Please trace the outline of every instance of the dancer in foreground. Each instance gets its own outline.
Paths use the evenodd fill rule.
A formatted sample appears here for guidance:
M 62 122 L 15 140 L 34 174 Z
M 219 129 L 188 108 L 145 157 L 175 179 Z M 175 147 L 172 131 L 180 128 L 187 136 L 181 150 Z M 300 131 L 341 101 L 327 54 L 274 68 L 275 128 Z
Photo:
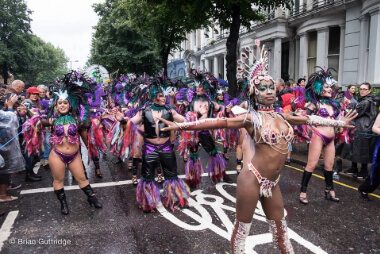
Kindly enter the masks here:
M 85 80 L 79 80 L 75 75 L 75 71 L 66 75 L 61 83 L 59 91 L 54 93 L 53 105 L 55 113 L 49 120 L 49 124 L 53 126 L 53 129 L 50 141 L 52 148 L 49 157 L 49 165 L 54 179 L 53 184 L 54 191 L 61 204 L 61 213 L 67 215 L 69 210 L 64 190 L 64 179 L 66 166 L 70 170 L 80 187 L 86 195 L 88 203 L 96 208 L 103 208 L 95 195 L 86 177 L 80 153 L 80 141 L 78 131 L 80 123 L 85 122 L 86 114 L 81 118 L 79 113 L 80 105 L 87 105 L 87 101 L 83 94 L 89 91 L 85 89 Z
M 250 143 L 244 142 L 243 149 L 244 167 L 237 179 L 236 208 L 236 220 L 231 239 L 232 253 L 245 253 L 245 240 L 249 233 L 255 209 L 260 199 L 270 227 L 270 231 L 273 235 L 273 241 L 282 253 L 294 253 L 293 248 L 287 234 L 287 227 L 284 215 L 284 204 L 279 185 L 280 171 L 284 166 L 287 156 L 289 143 L 294 138 L 293 129 L 290 124 L 303 124 L 347 127 L 350 121 L 355 117 L 357 113 L 351 112 L 340 121 L 327 119 L 316 116 L 301 116 L 275 113 L 273 107 L 276 93 L 273 78 L 267 74 L 267 53 L 263 46 L 260 59 L 251 67 L 245 65 L 243 60 L 240 64 L 251 69 L 239 68 L 242 79 L 248 77 L 250 81 L 249 90 L 250 104 L 249 111 L 234 118 L 225 118 L 205 119 L 193 122 L 179 123 L 159 119 L 169 126 L 163 129 L 164 131 L 173 130 L 196 130 L 226 128 L 234 129 L 239 128 L 245 128 L 250 138 L 245 139 Z

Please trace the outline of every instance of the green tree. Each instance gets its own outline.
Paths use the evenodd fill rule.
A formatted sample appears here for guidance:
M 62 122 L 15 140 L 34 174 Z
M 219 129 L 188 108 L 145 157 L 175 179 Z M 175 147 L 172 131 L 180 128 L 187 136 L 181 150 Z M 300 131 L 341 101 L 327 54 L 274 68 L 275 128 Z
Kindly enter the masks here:
M 0 62 L 1 74 L 6 84 L 9 77 L 8 73 L 13 71 L 18 66 L 23 65 L 25 62 L 22 56 L 25 51 L 28 36 L 31 34 L 30 25 L 31 18 L 30 17 L 31 12 L 28 8 L 24 0 L 0 0 Z
M 123 1 L 117 0 L 108 0 L 104 3 L 94 5 L 94 9 L 100 18 L 95 28 L 96 29 L 92 41 L 91 55 L 89 60 L 89 64 L 102 64 L 109 72 L 129 73 L 127 72 L 141 73 L 145 72 L 151 74 L 158 70 L 158 64 L 157 55 L 154 49 L 153 41 L 150 38 L 139 33 L 133 29 L 128 21 L 128 15 L 127 11 L 123 6 Z
M 65 55 L 62 49 L 54 47 L 51 43 L 45 43 L 42 39 L 35 35 L 30 35 L 26 45 L 24 53 L 20 55 L 25 63 L 23 65 L 17 66 L 14 70 L 17 75 L 17 77 L 33 85 L 37 85 L 43 83 L 50 83 L 58 77 L 62 76 L 64 74 L 68 71 L 67 66 L 68 59 Z
M 122 0 L 123 6 L 128 12 L 130 20 L 132 26 L 148 36 L 154 40 L 157 52 L 159 53 L 160 58 L 160 62 L 164 71 L 164 75 L 167 76 L 167 67 L 168 57 L 172 50 L 179 48 L 181 42 L 186 39 L 185 34 L 200 27 L 208 22 L 208 12 L 206 12 L 210 7 L 211 2 L 202 0 L 185 1 L 167 0 L 155 1 L 157 0 Z
M 226 47 L 227 51 L 226 56 L 226 61 L 227 77 L 229 84 L 229 94 L 234 97 L 237 95 L 237 82 L 236 78 L 237 70 L 237 43 L 238 43 L 240 27 L 244 26 L 250 29 L 251 27 L 251 21 L 264 20 L 266 16 L 263 11 L 271 9 L 281 5 L 288 7 L 290 7 L 292 0 L 218 0 L 209 0 L 210 3 L 205 4 L 212 7 L 208 11 L 213 20 L 217 21 L 222 29 L 229 29 L 229 35 L 226 42 Z

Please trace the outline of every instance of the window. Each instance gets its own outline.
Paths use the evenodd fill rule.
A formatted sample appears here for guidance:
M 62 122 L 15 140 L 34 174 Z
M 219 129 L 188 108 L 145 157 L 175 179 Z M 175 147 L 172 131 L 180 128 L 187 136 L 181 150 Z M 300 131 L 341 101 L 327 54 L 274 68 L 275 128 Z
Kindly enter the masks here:
M 329 37 L 328 56 L 328 67 L 331 68 L 335 69 L 338 74 L 339 70 L 339 62 L 340 42 L 340 27 L 330 27 L 329 30 Z
M 316 62 L 317 44 L 317 32 L 315 31 L 308 33 L 308 51 L 307 66 L 308 74 L 314 73 L 315 72 Z

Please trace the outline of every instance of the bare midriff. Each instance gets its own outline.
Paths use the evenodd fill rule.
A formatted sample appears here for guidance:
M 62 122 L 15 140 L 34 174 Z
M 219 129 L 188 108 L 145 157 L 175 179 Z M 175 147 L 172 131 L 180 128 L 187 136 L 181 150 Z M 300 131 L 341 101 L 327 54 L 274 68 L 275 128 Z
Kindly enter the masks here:
M 163 138 L 159 138 L 149 139 L 147 138 L 146 140 L 151 143 L 154 144 L 158 145 L 166 143 L 170 138 L 171 137 L 165 137 Z
M 255 149 L 255 154 L 251 162 L 252 164 L 262 176 L 272 181 L 274 181 L 278 178 L 286 160 L 287 156 L 276 151 L 272 149 L 269 145 L 265 144 L 256 144 Z

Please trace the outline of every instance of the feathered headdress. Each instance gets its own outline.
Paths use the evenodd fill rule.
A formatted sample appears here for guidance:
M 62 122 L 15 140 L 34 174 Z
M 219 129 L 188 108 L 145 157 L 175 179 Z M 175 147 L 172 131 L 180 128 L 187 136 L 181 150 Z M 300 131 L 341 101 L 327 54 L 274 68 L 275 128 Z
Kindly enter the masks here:
M 76 116 L 80 116 L 81 121 L 88 121 L 88 103 L 85 94 L 90 92 L 90 86 L 91 80 L 87 78 L 84 74 L 74 71 L 72 71 L 64 76 L 61 80 L 57 81 L 53 87 L 52 91 L 53 93 L 53 97 L 52 110 L 58 100 L 68 100 L 70 105 L 70 113 Z
M 237 77 L 242 80 L 247 79 L 249 80 L 249 90 L 247 91 L 249 95 L 253 94 L 255 89 L 260 83 L 263 80 L 269 81 L 270 80 L 274 82 L 273 78 L 268 74 L 268 53 L 264 45 L 262 45 L 259 59 L 256 59 L 253 47 L 245 47 L 241 54 L 241 58 L 238 60 Z M 260 42 L 259 41 L 255 42 L 258 49 L 260 46 Z M 253 59 L 253 63 L 249 63 L 252 61 L 249 56 L 253 56 L 251 59 Z
M 318 101 L 322 98 L 322 93 L 324 84 L 326 84 L 331 87 L 337 85 L 337 81 L 332 77 L 331 71 L 334 70 L 333 68 L 324 69 L 318 66 L 316 66 L 317 70 L 316 72 L 310 75 L 306 86 L 306 100 L 314 103 Z

